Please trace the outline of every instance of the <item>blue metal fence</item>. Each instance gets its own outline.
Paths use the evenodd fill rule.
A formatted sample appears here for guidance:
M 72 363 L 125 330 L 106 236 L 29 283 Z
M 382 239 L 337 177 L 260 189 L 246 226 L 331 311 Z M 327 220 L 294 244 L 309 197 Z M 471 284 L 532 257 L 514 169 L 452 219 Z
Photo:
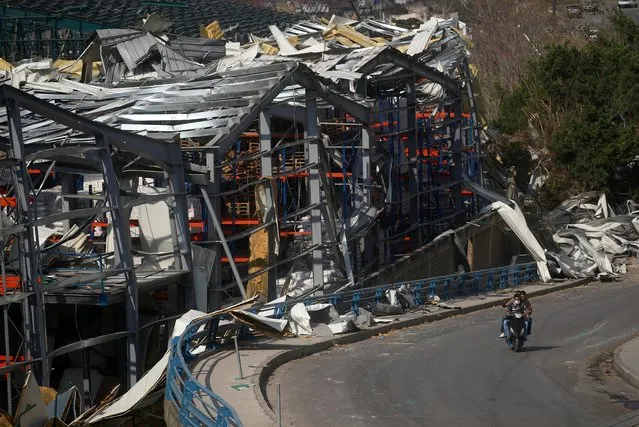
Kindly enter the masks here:
M 339 293 L 286 300 L 279 303 L 271 303 L 262 307 L 260 311 L 275 310 L 275 316 L 280 318 L 287 314 L 295 304 L 300 303 L 307 305 L 319 303 L 330 303 L 342 310 L 355 310 L 368 304 L 381 301 L 388 290 L 403 288 L 411 293 L 417 306 L 422 304 L 437 296 L 443 301 L 456 298 L 491 292 L 511 286 L 515 287 L 538 278 L 536 264 L 532 262 L 509 266 L 423 279 L 350 290 Z
M 208 317 L 192 323 L 180 336 L 173 339 L 167 370 L 167 380 L 165 398 L 168 403 L 175 405 L 178 420 L 181 426 L 210 426 L 221 427 L 234 426 L 241 427 L 242 424 L 234 409 L 210 389 L 196 380 L 186 363 L 194 361 L 197 357 L 192 352 L 197 348 L 202 346 L 212 348 L 215 338 L 215 331 L 219 316 L 217 317 Z
M 412 293 L 415 304 L 420 305 L 426 303 L 436 295 L 442 300 L 496 291 L 512 285 L 516 287 L 526 282 L 537 280 L 537 271 L 535 262 L 510 266 L 391 284 L 361 289 L 356 289 L 334 294 L 294 299 L 279 303 L 264 305 L 261 310 L 275 310 L 276 317 L 284 317 L 296 303 L 312 304 L 319 303 L 330 303 L 343 310 L 356 310 L 368 303 L 380 302 L 385 296 L 387 290 L 402 288 Z M 235 411 L 219 396 L 195 379 L 187 363 L 194 361 L 197 357 L 192 352 L 199 347 L 214 348 L 217 325 L 220 317 L 208 316 L 189 325 L 182 335 L 173 339 L 167 372 L 166 401 L 175 406 L 180 424 L 186 426 L 243 426 Z

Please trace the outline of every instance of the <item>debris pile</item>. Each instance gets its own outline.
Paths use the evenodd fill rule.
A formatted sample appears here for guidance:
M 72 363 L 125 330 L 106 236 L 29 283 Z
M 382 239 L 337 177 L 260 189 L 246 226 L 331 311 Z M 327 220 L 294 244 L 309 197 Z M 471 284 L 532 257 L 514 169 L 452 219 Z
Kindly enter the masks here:
M 634 201 L 628 201 L 625 208 L 615 210 L 608 202 L 605 193 L 587 192 L 566 200 L 549 214 L 549 222 L 555 231 L 552 237 L 558 249 L 557 252 L 547 251 L 550 271 L 556 276 L 572 278 L 593 277 L 604 278 L 626 273 L 626 261 L 629 256 L 636 255 L 639 248 L 639 211 Z

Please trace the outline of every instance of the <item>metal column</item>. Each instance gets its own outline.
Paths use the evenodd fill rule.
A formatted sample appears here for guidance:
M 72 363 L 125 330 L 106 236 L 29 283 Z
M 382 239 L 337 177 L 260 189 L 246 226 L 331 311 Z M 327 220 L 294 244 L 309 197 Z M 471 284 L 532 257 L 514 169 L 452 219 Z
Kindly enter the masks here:
M 464 224 L 466 219 L 463 199 L 462 194 L 463 167 L 462 160 L 463 143 L 462 136 L 462 108 L 461 99 L 454 101 L 453 107 L 453 111 L 455 118 L 454 132 L 452 144 L 452 155 L 454 164 L 453 169 L 453 181 L 459 181 L 460 183 L 453 186 L 452 189 L 455 202 L 455 225 L 460 226 Z
M 17 222 L 24 225 L 24 229 L 20 234 L 19 243 L 19 253 L 25 255 L 20 257 L 20 268 L 22 277 L 23 291 L 35 293 L 24 301 L 23 306 L 25 329 L 25 339 L 27 347 L 27 357 L 31 359 L 41 358 L 41 363 L 35 366 L 36 377 L 42 386 L 48 386 L 50 373 L 49 361 L 47 357 L 47 334 L 45 310 L 39 273 L 40 259 L 34 240 L 36 237 L 32 223 L 35 219 L 35 204 L 30 205 L 29 200 L 31 193 L 31 184 L 27 166 L 24 161 L 24 148 L 20 112 L 20 108 L 16 100 L 7 98 L 6 102 L 11 148 L 9 157 L 17 160 L 16 164 L 11 169 L 17 203 L 16 208 Z
M 407 104 L 406 128 L 408 131 L 407 135 L 409 187 L 410 207 L 409 218 L 411 226 L 415 226 L 421 223 L 421 214 L 420 216 L 421 202 L 420 193 L 421 186 L 418 181 L 417 170 L 417 162 L 419 158 L 421 162 L 421 153 L 417 153 L 416 105 L 415 81 L 413 80 L 407 84 L 406 100 Z M 422 231 L 421 225 L 410 233 L 412 249 L 416 249 L 422 246 Z
M 259 116 L 259 137 L 261 157 L 260 158 L 261 177 L 271 177 L 273 172 L 272 157 L 272 141 L 271 116 L 269 110 L 262 110 Z M 276 269 L 273 269 L 268 272 L 268 291 L 267 300 L 271 301 L 277 297 L 277 292 Z M 269 248 L 271 249 L 268 262 L 271 267 L 276 263 L 275 255 L 272 250 L 275 246 L 275 242 L 277 230 L 274 224 L 267 227 L 269 238 Z
M 131 388 L 137 381 L 140 375 L 139 344 L 138 292 L 138 287 L 130 245 L 130 234 L 129 225 L 121 211 L 121 202 L 118 181 L 111 158 L 108 141 L 102 136 L 96 136 L 96 142 L 105 147 L 98 154 L 104 180 L 104 189 L 109 206 L 113 209 L 111 213 L 114 242 L 115 257 L 123 267 L 126 281 L 125 295 L 126 322 L 128 335 L 127 340 L 127 361 L 128 365 L 127 380 L 127 388 Z
M 363 192 L 363 204 L 367 207 L 372 206 L 373 202 L 372 193 L 371 164 L 370 160 L 371 144 L 373 136 L 373 132 L 369 125 L 370 124 L 363 124 L 361 131 L 362 174 Z M 363 248 L 364 265 L 372 261 L 374 256 L 373 235 L 372 229 L 366 236 L 361 244 Z
M 171 224 L 173 249 L 174 253 L 174 268 L 178 270 L 191 272 L 190 280 L 186 280 L 186 284 L 178 285 L 178 289 L 181 290 L 178 300 L 182 302 L 183 307 L 180 308 L 186 311 L 195 307 L 195 301 L 192 256 L 191 258 L 190 230 L 188 221 L 187 200 L 185 184 L 185 177 L 182 165 L 172 167 L 170 172 L 165 173 L 165 179 L 167 183 L 168 191 L 174 195 L 167 199 Z M 175 147 L 175 156 L 181 156 L 181 151 L 177 144 Z
M 185 271 L 192 271 L 192 263 L 190 241 L 190 230 L 188 220 L 188 216 L 187 199 L 185 183 L 185 175 L 182 166 L 174 166 L 171 171 L 166 177 L 168 181 L 168 186 L 173 195 L 168 200 L 170 217 L 175 224 L 177 235 L 177 241 L 173 242 L 174 248 L 178 250 L 175 256 L 175 268 Z M 180 152 L 175 155 L 181 155 Z
M 76 176 L 74 175 L 65 173 L 61 175 L 62 210 L 64 212 L 69 212 L 73 210 L 77 209 L 77 199 L 64 197 L 66 195 L 77 195 Z M 69 219 L 63 220 L 63 228 L 65 233 L 69 231 L 73 224 L 73 220 Z
M 306 162 L 310 165 L 314 165 L 309 169 L 308 187 L 309 191 L 309 203 L 314 206 L 311 211 L 311 221 L 312 245 L 318 247 L 312 251 L 312 260 L 313 284 L 315 288 L 323 287 L 322 233 L 321 212 L 320 206 L 321 202 L 321 194 L 319 170 L 319 149 L 316 93 L 307 89 L 306 92 L 306 136 L 309 138 Z

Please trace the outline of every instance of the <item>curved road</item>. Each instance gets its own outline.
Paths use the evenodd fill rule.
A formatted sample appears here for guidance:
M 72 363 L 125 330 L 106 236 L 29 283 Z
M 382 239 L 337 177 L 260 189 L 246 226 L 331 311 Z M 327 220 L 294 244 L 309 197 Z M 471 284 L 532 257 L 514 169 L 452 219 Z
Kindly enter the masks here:
M 611 352 L 620 344 L 639 333 L 639 281 L 629 277 L 625 282 L 604 284 L 598 283 L 531 299 L 535 311 L 532 335 L 522 353 L 513 353 L 497 338 L 501 309 L 495 308 L 398 331 L 288 363 L 278 369 L 269 384 L 269 401 L 276 402 L 273 384 L 281 382 L 283 425 L 304 426 L 509 426 L 521 422 L 529 426 L 595 426 L 615 419 L 639 407 L 639 392 L 619 380 L 610 370 Z

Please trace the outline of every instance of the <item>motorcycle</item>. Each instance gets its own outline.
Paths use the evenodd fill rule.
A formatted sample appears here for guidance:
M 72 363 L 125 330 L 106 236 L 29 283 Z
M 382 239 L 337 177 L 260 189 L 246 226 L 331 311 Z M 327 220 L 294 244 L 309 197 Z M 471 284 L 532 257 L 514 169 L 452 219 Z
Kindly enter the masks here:
M 513 312 L 511 316 L 505 321 L 505 340 L 509 348 L 516 352 L 520 350 L 526 340 L 527 334 L 527 328 L 526 319 L 523 312 Z

